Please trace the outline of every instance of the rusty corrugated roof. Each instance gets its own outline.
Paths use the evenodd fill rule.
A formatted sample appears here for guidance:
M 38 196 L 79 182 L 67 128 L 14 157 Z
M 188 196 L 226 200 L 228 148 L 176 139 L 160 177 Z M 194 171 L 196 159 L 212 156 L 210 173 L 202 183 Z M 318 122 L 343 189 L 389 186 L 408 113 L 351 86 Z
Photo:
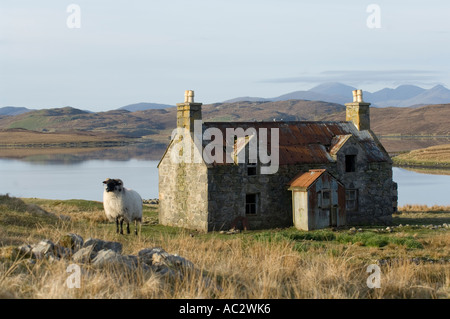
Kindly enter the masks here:
M 307 188 L 313 184 L 326 170 L 324 169 L 314 169 L 312 170 L 307 171 L 309 172 L 304 172 L 300 173 L 291 180 L 288 184 L 290 187 L 294 187 Z
M 267 134 L 268 150 L 271 150 L 271 128 L 279 128 L 279 164 L 282 165 L 304 163 L 328 163 L 334 161 L 333 157 L 345 143 L 352 135 L 365 151 L 367 158 L 369 162 L 381 162 L 390 161 L 389 156 L 370 131 L 360 131 L 350 122 L 301 121 L 299 122 L 207 122 L 203 123 L 203 129 L 214 128 L 219 129 L 222 133 L 223 142 L 226 143 L 226 128 L 230 129 L 241 128 L 245 130 L 253 127 L 260 135 L 259 130 L 263 128 L 267 129 Z M 208 144 L 211 141 L 204 141 L 204 145 Z

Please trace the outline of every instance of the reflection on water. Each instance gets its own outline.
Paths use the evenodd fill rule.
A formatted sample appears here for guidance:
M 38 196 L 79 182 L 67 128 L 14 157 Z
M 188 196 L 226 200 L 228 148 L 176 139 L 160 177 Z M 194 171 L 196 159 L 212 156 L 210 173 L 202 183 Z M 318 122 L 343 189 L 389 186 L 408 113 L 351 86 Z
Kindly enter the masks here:
M 18 152 L 18 156 L 8 156 L 8 158 L 16 158 L 26 162 L 46 164 L 74 164 L 92 160 L 104 160 L 127 161 L 131 159 L 148 160 L 159 161 L 165 151 L 166 145 L 151 143 L 141 143 L 137 144 L 131 144 L 126 146 L 105 148 L 82 149 L 82 151 L 75 151 L 71 152 L 68 148 L 57 150 L 59 149 L 44 149 L 38 150 L 34 148 L 30 149 L 23 149 L 23 152 Z M 3 150 L 0 153 L 0 157 L 6 157 L 1 155 L 7 151 Z M 31 150 L 34 155 L 27 155 Z

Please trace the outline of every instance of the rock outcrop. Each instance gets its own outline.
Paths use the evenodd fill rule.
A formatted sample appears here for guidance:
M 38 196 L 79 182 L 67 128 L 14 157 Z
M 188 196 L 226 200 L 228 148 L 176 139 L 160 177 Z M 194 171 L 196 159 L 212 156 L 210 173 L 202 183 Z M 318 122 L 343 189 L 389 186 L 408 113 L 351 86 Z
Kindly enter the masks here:
M 122 254 L 122 244 L 118 242 L 104 240 L 96 238 L 88 238 L 85 242 L 80 235 L 69 233 L 61 238 L 57 243 L 47 239 L 32 245 L 23 245 L 18 247 L 13 250 L 12 258 L 16 259 L 21 258 L 28 259 L 30 263 L 36 263 L 37 260 L 47 260 L 51 262 L 62 260 L 84 266 L 88 269 L 97 270 L 103 270 L 112 269 L 116 271 L 127 272 L 137 272 L 139 269 L 146 273 L 151 273 L 163 276 L 169 276 L 175 279 L 181 278 L 191 271 L 197 271 L 192 262 L 176 254 L 170 254 L 160 247 L 151 247 L 142 249 L 135 255 L 128 255 Z

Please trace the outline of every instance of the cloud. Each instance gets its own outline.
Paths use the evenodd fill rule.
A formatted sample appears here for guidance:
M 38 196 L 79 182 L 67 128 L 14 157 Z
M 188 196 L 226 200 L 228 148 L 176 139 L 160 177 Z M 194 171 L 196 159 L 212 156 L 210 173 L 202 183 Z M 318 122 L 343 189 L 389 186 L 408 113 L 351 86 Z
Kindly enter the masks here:
M 441 73 L 433 70 L 335 70 L 324 71 L 314 75 L 307 74 L 294 77 L 289 77 L 270 79 L 260 81 L 266 83 L 296 83 L 327 82 L 347 82 L 368 83 L 414 81 L 437 81 L 440 77 Z

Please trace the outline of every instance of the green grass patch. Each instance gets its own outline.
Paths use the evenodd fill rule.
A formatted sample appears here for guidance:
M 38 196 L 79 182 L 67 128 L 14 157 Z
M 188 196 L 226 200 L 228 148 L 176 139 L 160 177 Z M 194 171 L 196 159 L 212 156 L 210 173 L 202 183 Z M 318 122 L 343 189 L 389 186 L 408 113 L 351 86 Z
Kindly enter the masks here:
M 23 128 L 29 130 L 39 131 L 48 126 L 49 122 L 48 118 L 37 115 L 31 115 L 21 120 L 16 121 L 9 126 L 8 128 L 12 129 L 15 128 Z
M 392 244 L 402 246 L 406 246 L 406 248 L 414 249 L 415 248 L 423 248 L 422 244 L 410 236 L 404 237 L 396 237 L 392 235 L 379 234 L 371 232 L 362 232 L 360 233 L 351 234 L 347 233 L 342 233 L 338 234 L 336 240 L 340 243 L 350 243 L 355 244 L 357 243 L 362 246 L 377 247 L 383 247 Z
M 252 236 L 256 240 L 269 242 L 289 241 L 294 242 L 296 249 L 302 251 L 307 250 L 311 245 L 305 245 L 304 242 L 320 242 L 324 243 L 331 242 L 343 244 L 357 244 L 361 246 L 376 247 L 383 247 L 392 244 L 406 247 L 412 249 L 419 248 L 423 248 L 422 244 L 416 240 L 412 236 L 398 237 L 394 235 L 380 234 L 370 231 L 359 232 L 354 234 L 350 233 L 346 230 L 343 230 L 334 232 L 328 229 L 324 229 L 312 231 L 301 231 L 290 228 L 285 230 L 273 231 L 267 231 L 256 233 Z
M 335 233 L 330 230 L 326 229 L 319 230 L 313 231 L 300 231 L 293 228 L 287 228 L 289 229 L 263 231 L 255 233 L 251 235 L 255 240 L 269 242 L 289 241 L 296 242 L 314 241 L 315 242 L 324 242 L 335 241 L 336 237 Z

